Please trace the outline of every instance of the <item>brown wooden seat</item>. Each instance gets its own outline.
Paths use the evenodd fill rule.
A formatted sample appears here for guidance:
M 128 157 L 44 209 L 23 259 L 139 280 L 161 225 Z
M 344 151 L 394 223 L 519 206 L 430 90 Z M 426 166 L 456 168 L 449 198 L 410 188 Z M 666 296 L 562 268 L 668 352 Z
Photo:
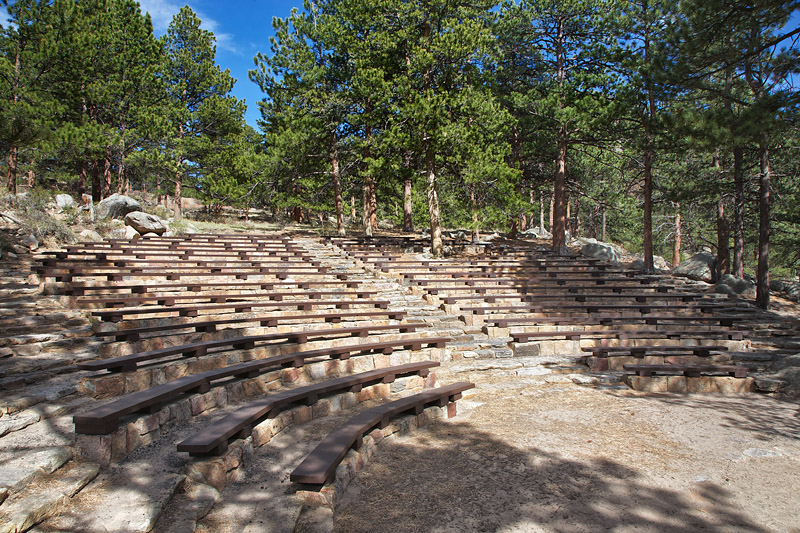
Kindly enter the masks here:
M 185 392 L 205 393 L 209 390 L 214 382 L 233 377 L 242 377 L 251 378 L 272 369 L 290 366 L 299 367 L 304 365 L 306 360 L 324 357 L 347 359 L 353 355 L 378 351 L 388 353 L 399 348 L 419 350 L 426 346 L 443 347 L 449 338 L 434 337 L 436 338 L 420 338 L 332 347 L 282 355 L 264 359 L 251 361 L 183 377 L 121 398 L 73 417 L 76 433 L 91 434 L 107 434 L 112 432 L 118 427 L 120 419 L 124 416 L 142 411 L 153 412 L 159 411 L 165 403 Z
M 616 338 L 622 340 L 640 338 L 664 338 L 668 339 L 691 338 L 724 338 L 730 340 L 743 340 L 744 332 L 736 330 L 735 331 L 714 329 L 696 330 L 685 329 L 675 330 L 641 329 L 632 330 L 628 329 L 607 329 L 609 330 L 555 331 L 525 332 L 511 332 L 510 335 L 515 342 L 524 343 L 533 340 L 564 338 L 568 340 L 579 340 L 583 338 Z
M 322 485 L 333 480 L 336 468 L 351 448 L 357 448 L 361 446 L 364 435 L 376 427 L 383 428 L 395 418 L 407 413 L 420 414 L 426 406 L 435 404 L 442 407 L 461 398 L 463 392 L 474 387 L 474 383 L 461 382 L 429 390 L 363 411 L 329 434 L 303 461 L 290 475 L 290 481 L 298 483 L 316 485 Z
M 298 297 L 312 299 L 320 299 L 325 296 L 366 298 L 378 294 L 378 291 L 371 291 L 360 290 L 351 292 L 331 291 L 291 292 L 267 292 L 204 294 L 159 295 L 132 297 L 121 297 L 87 298 L 78 300 L 77 303 L 81 305 L 101 305 L 105 307 L 117 307 L 152 303 L 164 306 L 174 306 L 176 301 L 185 300 L 193 300 L 195 304 L 199 301 L 207 301 L 211 303 L 225 303 L 229 301 L 240 301 L 265 298 L 271 301 L 284 301 L 284 298 Z
M 104 311 L 93 311 L 92 315 L 98 317 L 103 321 L 118 322 L 127 316 L 143 315 L 165 313 L 176 313 L 180 316 L 193 317 L 198 315 L 200 311 L 216 311 L 228 309 L 238 313 L 250 311 L 257 308 L 294 308 L 299 310 L 310 311 L 317 307 L 334 307 L 338 309 L 347 309 L 353 306 L 369 306 L 386 310 L 390 302 L 386 300 L 359 300 L 337 300 L 333 301 L 321 300 L 304 300 L 277 302 L 247 301 L 218 304 L 186 305 L 186 306 L 130 308 Z
M 635 357 L 644 357 L 644 355 L 685 353 L 701 357 L 708 357 L 714 352 L 723 352 L 728 351 L 728 347 L 719 345 L 668 346 L 648 345 L 650 346 L 630 346 L 600 347 L 583 347 L 581 351 L 590 353 L 597 357 L 605 358 L 611 355 L 629 355 Z
M 724 375 L 739 378 L 746 378 L 749 370 L 745 367 L 730 365 L 638 365 L 625 364 L 623 368 L 640 376 L 645 377 L 649 377 L 655 374 L 660 375 L 681 375 L 689 377 L 698 377 L 704 375 Z
M 336 337 L 342 335 L 349 336 L 364 337 L 373 332 L 396 329 L 403 333 L 416 331 L 418 325 L 390 325 L 386 326 L 371 326 L 288 332 L 281 332 L 261 335 L 243 336 L 184 344 L 136 353 L 123 356 L 81 363 L 77 365 L 79 369 L 96 371 L 101 370 L 107 370 L 111 372 L 128 371 L 135 371 L 139 363 L 152 361 L 175 355 L 181 355 L 185 357 L 200 357 L 206 355 L 209 349 L 223 348 L 246 349 L 251 349 L 258 343 L 280 340 L 302 344 L 307 343 L 309 338 L 319 338 Z
M 189 281 L 178 283 L 162 284 L 158 283 L 114 285 L 91 285 L 76 283 L 68 283 L 63 290 L 64 294 L 75 296 L 81 296 L 88 292 L 113 291 L 128 291 L 132 294 L 144 294 L 150 292 L 164 291 L 164 292 L 181 289 L 192 292 L 198 292 L 205 289 L 216 288 L 244 288 L 251 287 L 263 290 L 272 290 L 277 287 L 296 287 L 302 289 L 309 289 L 315 286 L 344 286 L 348 288 L 357 288 L 363 282 L 359 280 L 337 280 L 301 281 L 272 281 L 268 280 L 232 282 L 220 281 L 195 282 Z
M 615 311 L 637 311 L 642 314 L 649 314 L 653 312 L 678 311 L 700 311 L 704 313 L 710 313 L 716 311 L 737 309 L 729 303 L 722 304 L 715 302 L 702 303 L 696 302 L 686 305 L 647 303 L 615 304 L 594 303 L 574 304 L 537 304 L 513 306 L 473 307 L 462 307 L 460 311 L 481 315 L 494 312 L 514 313 L 519 312 L 530 312 L 534 313 L 550 311 L 582 311 L 588 313 L 595 313 L 602 310 Z
M 267 418 L 274 418 L 283 408 L 295 404 L 313 405 L 320 397 L 343 392 L 359 392 L 362 388 L 378 383 L 391 383 L 398 377 L 418 374 L 425 378 L 432 367 L 439 366 L 439 362 L 425 361 L 384 368 L 325 381 L 280 392 L 251 402 L 204 428 L 199 432 L 177 444 L 178 452 L 187 452 L 193 456 L 220 455 L 225 452 L 231 437 L 241 439 L 246 438 L 252 433 L 252 428 Z
M 555 316 L 550 315 L 545 317 L 519 317 L 486 319 L 486 324 L 502 328 L 517 325 L 607 325 L 641 323 L 649 325 L 660 325 L 704 323 L 717 323 L 721 326 L 731 327 L 740 322 L 742 317 L 721 315 L 717 316 L 675 315 L 622 315 L 618 316 L 596 315 L 589 317 Z
M 343 320 L 361 318 L 387 318 L 393 320 L 402 320 L 408 313 L 404 311 L 376 311 L 369 310 L 360 312 L 340 313 L 318 313 L 298 315 L 266 316 L 260 316 L 226 319 L 167 324 L 163 325 L 137 328 L 121 329 L 114 331 L 97 332 L 93 335 L 100 337 L 114 337 L 116 341 L 137 341 L 142 334 L 160 332 L 164 332 L 193 329 L 197 332 L 209 332 L 216 331 L 217 326 L 232 324 L 258 323 L 263 327 L 273 327 L 281 323 L 290 323 L 294 321 L 310 319 L 321 319 L 329 323 L 339 323 Z

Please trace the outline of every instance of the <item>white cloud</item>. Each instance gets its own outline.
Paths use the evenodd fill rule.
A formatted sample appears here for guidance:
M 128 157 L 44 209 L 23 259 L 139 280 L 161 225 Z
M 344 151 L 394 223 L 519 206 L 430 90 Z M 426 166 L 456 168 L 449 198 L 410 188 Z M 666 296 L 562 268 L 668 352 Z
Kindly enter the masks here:
M 150 14 L 155 32 L 159 34 L 165 33 L 173 18 L 186 3 L 169 0 L 139 0 L 142 12 L 147 12 Z M 197 10 L 189 4 L 195 13 L 201 20 L 201 28 L 213 32 L 215 35 L 218 48 L 235 54 L 240 54 L 241 52 L 234 41 L 234 37 L 232 34 L 219 31 L 219 23 L 214 19 Z

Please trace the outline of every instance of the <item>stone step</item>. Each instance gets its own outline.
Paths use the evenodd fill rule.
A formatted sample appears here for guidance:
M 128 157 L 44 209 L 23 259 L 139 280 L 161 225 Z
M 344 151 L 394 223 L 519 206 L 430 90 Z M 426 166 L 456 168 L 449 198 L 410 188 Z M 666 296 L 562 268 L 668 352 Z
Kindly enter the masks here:
M 67 504 L 70 499 L 92 480 L 96 477 L 99 471 L 99 466 L 91 463 L 71 463 L 56 471 L 53 475 L 30 484 L 21 491 L 7 499 L 0 508 L 0 533 L 13 533 L 19 531 L 25 531 L 44 520 L 59 513 Z

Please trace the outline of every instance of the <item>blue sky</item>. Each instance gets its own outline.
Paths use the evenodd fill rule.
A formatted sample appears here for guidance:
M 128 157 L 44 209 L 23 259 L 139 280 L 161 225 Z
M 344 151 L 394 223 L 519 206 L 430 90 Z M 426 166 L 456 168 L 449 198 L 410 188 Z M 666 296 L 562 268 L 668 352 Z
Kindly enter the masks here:
M 214 32 L 217 39 L 217 63 L 224 69 L 230 69 L 232 75 L 237 81 L 232 93 L 238 98 L 245 99 L 248 107 L 246 117 L 247 123 L 257 129 L 256 121 L 260 118 L 257 102 L 263 98 L 261 91 L 248 77 L 248 70 L 254 68 L 253 59 L 258 52 L 269 53 L 269 37 L 273 35 L 272 24 L 273 17 L 288 17 L 293 6 L 302 9 L 302 0 L 236 0 L 232 1 L 204 0 L 139 0 L 142 10 L 150 13 L 157 36 L 163 35 L 175 14 L 185 5 L 189 5 L 201 20 L 203 28 Z

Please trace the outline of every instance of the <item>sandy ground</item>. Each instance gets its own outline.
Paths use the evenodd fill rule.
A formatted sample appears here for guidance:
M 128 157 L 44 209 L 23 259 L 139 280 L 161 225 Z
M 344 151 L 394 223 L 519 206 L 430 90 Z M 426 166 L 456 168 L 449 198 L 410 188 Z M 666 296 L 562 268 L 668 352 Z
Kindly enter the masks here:
M 386 443 L 350 486 L 335 514 L 336 532 L 383 531 L 417 531 L 450 532 L 477 531 L 529 532 L 634 531 L 767 531 L 800 532 L 800 411 L 797 404 L 755 394 L 740 396 L 700 395 L 649 395 L 621 389 L 598 390 L 567 383 L 551 383 L 488 372 L 469 375 L 479 385 L 463 402 L 459 416 Z

